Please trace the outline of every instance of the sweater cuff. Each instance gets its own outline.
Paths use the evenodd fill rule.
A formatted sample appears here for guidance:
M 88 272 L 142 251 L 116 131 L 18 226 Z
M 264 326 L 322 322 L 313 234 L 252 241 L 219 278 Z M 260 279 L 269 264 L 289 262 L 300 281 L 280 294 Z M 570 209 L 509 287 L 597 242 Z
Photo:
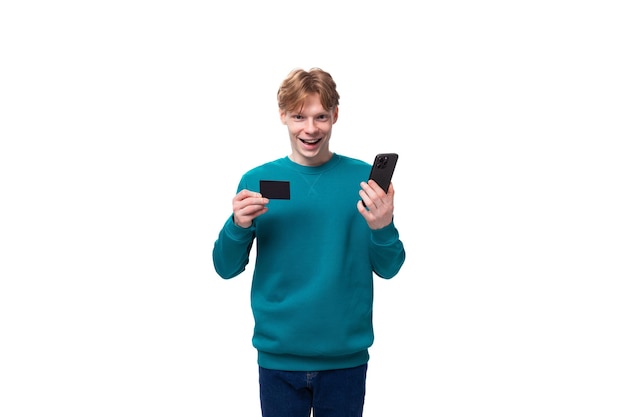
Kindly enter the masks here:
M 380 245 L 387 245 L 391 244 L 395 242 L 399 239 L 399 234 L 395 226 L 393 220 L 390 224 L 380 229 L 372 230 L 372 240 L 375 244 Z
M 225 227 L 224 225 L 224 230 L 229 237 L 234 240 L 239 241 L 248 240 L 254 232 L 254 224 L 248 228 L 244 228 L 237 225 L 234 221 L 234 217 L 235 216 L 231 215 L 226 222 Z

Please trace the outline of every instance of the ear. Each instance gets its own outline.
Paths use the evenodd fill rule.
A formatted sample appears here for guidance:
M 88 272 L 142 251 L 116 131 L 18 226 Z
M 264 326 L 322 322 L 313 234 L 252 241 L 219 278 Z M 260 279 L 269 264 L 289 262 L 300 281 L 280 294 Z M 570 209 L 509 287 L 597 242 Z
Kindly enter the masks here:
M 339 109 L 337 105 L 334 109 L 333 114 L 333 124 L 335 124 L 338 119 L 338 114 Z
M 282 123 L 286 125 L 287 124 L 286 111 L 283 110 L 279 108 L 279 116 L 281 120 Z

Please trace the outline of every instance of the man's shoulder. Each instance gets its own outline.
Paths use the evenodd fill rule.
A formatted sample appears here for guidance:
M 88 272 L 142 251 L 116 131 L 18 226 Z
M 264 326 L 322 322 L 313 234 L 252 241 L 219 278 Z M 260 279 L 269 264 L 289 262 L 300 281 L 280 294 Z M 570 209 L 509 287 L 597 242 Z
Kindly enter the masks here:
M 370 167 L 370 164 L 360 159 L 354 157 L 350 157 L 345 155 L 339 155 L 338 153 L 337 157 L 340 158 L 340 162 L 343 164 L 351 166 L 364 167 Z
M 278 169 L 284 168 L 286 165 L 286 161 L 287 157 L 282 157 L 272 161 L 266 162 L 250 169 L 244 173 L 244 176 L 252 176 L 268 172 L 274 171 Z

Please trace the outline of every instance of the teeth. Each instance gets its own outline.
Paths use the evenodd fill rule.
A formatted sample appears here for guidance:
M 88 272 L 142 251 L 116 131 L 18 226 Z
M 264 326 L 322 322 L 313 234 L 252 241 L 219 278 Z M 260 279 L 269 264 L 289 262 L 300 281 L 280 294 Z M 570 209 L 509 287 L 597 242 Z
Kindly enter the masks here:
M 320 139 L 306 140 L 301 139 L 303 142 L 313 144 L 311 143 L 315 143 Z

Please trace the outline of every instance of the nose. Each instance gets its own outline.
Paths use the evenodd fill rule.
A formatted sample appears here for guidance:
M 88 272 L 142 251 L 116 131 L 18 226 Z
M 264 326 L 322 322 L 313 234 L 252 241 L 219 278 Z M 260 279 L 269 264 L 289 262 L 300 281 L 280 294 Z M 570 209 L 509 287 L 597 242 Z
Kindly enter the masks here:
M 317 129 L 315 120 L 312 118 L 308 118 L 306 122 L 305 129 L 307 133 L 311 133 L 316 131 Z

